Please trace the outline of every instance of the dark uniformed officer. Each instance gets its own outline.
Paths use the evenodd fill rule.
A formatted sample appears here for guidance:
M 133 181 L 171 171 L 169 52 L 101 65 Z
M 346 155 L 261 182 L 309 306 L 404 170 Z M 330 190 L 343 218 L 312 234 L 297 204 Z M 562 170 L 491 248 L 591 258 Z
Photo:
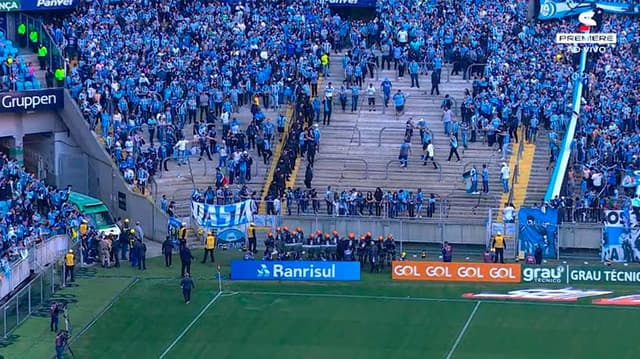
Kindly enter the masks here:
M 141 270 L 146 270 L 146 253 L 147 249 L 146 245 L 142 240 L 138 239 L 137 239 L 135 244 L 134 245 L 136 249 L 138 264 L 138 269 Z
M 138 261 L 137 253 L 134 249 L 134 246 L 136 238 L 136 234 L 134 229 L 130 229 L 128 239 L 129 259 L 132 266 L 133 267 L 137 266 Z
M 375 243 L 369 245 L 369 253 L 370 267 L 370 271 L 371 273 L 380 271 L 378 263 L 379 258 L 378 257 L 379 252 L 379 248 Z
M 208 255 L 209 257 L 209 254 L 211 258 L 211 262 L 215 262 L 214 254 L 215 244 L 215 237 L 211 231 L 210 231 L 205 239 L 204 256 L 202 263 L 206 263 Z
M 191 290 L 195 288 L 195 285 L 189 273 L 186 273 L 183 277 L 181 281 L 181 286 L 185 303 L 188 304 L 190 303 L 191 294 Z
M 181 276 L 185 277 L 184 276 L 186 272 L 187 273 L 190 274 L 190 270 L 191 262 L 192 259 L 195 259 L 192 254 L 190 250 L 187 246 L 181 246 L 180 250 L 181 268 Z
M 69 249 L 68 253 L 65 256 L 65 278 L 67 282 L 74 282 L 74 274 L 75 260 L 75 256 L 72 249 Z
M 164 254 L 165 262 L 165 266 L 169 268 L 172 264 L 172 254 L 173 244 L 171 240 L 170 236 L 167 236 L 165 240 L 162 244 L 162 253 Z
M 120 251 L 120 243 L 119 239 L 110 234 L 109 236 L 112 241 L 111 252 L 111 260 L 115 262 L 115 267 L 119 267 L 120 265 L 119 253 Z
M 129 246 L 128 244 L 130 227 L 129 226 L 129 220 L 125 217 L 124 222 L 119 239 L 120 243 L 121 255 L 121 260 L 126 261 L 127 259 L 127 253 Z

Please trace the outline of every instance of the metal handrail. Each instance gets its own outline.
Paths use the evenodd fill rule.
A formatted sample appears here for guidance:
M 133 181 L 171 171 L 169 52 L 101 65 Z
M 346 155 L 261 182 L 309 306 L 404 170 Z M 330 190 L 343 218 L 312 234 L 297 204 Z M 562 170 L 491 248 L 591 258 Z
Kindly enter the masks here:
M 351 158 L 344 158 L 340 159 L 334 158 L 317 158 L 316 160 L 315 158 L 315 163 L 320 162 L 335 162 L 336 160 L 340 160 L 346 162 L 357 162 L 364 163 L 364 173 L 365 171 L 364 177 L 358 178 L 356 179 L 368 179 L 369 177 L 369 165 L 367 161 L 363 159 Z M 344 167 L 341 174 L 341 178 L 346 178 L 348 177 L 344 177 Z
M 470 77 L 471 73 L 471 69 L 475 67 L 483 66 L 487 66 L 487 63 L 474 63 L 470 65 L 469 65 L 465 71 L 467 82 L 469 82 L 471 81 Z
M 384 180 L 389 180 L 390 176 L 390 174 L 389 169 L 392 164 L 396 164 L 400 161 L 396 159 L 397 160 L 391 160 L 386 163 L 385 168 L 385 176 Z M 442 168 L 442 167 L 439 162 L 435 162 L 438 167 L 439 177 L 438 181 L 441 182 L 443 181 Z M 424 163 L 424 161 L 422 160 L 417 160 L 407 159 L 406 162 L 409 163 Z
M 384 127 L 380 129 L 378 136 L 378 147 L 381 147 L 382 145 L 382 133 L 386 130 L 395 130 L 402 131 L 404 134 L 405 129 L 403 128 L 388 127 Z
M 179 159 L 176 157 L 172 156 L 167 158 L 166 158 L 162 161 L 161 165 L 162 165 L 160 169 L 159 170 L 160 174 L 159 177 L 162 178 L 163 178 L 164 166 L 168 161 L 174 161 L 179 162 Z M 184 177 L 188 177 L 186 176 L 181 176 Z M 187 160 L 188 162 L 188 159 Z
M 361 132 L 358 126 L 332 126 L 328 128 L 332 129 L 330 130 L 350 130 L 352 131 L 352 135 L 350 141 L 352 144 L 354 141 L 354 133 L 358 135 L 357 136 L 358 146 L 361 146 Z

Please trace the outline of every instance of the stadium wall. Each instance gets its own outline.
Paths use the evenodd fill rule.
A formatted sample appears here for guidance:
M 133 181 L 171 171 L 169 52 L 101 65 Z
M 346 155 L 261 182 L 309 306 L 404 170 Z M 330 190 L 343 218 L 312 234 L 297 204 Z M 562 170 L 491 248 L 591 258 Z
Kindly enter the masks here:
M 357 233 L 372 232 L 375 236 L 389 233 L 393 234 L 395 239 L 407 242 L 422 243 L 440 243 L 447 241 L 455 244 L 474 245 L 484 245 L 486 241 L 487 226 L 483 223 L 444 222 L 439 224 L 437 221 L 429 222 L 422 220 L 405 220 L 372 218 L 293 216 L 282 217 L 282 224 L 294 228 L 299 226 L 306 234 L 319 229 L 326 233 L 330 233 L 334 230 L 344 233 L 353 232 Z M 599 249 L 602 241 L 602 225 L 575 223 L 558 225 L 558 239 L 560 248 L 591 249 Z
M 108 154 L 89 129 L 88 125 L 77 105 L 67 90 L 65 90 L 65 107 L 59 111 L 59 115 L 68 128 L 72 137 L 86 155 L 88 164 L 86 174 L 88 181 L 88 189 L 87 194 L 100 199 L 108 206 L 114 217 L 128 218 L 133 221 L 140 221 L 147 238 L 162 242 L 167 234 L 168 216 L 157 206 L 146 197 L 132 191 L 126 183 Z

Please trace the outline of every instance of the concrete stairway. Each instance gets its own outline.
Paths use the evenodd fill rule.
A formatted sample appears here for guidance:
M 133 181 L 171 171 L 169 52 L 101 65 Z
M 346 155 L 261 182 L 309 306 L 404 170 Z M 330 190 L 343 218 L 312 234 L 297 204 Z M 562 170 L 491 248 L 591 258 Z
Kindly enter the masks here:
M 19 51 L 18 56 L 24 59 L 26 65 L 30 62 L 36 67 L 35 76 L 40 84 L 41 88 L 46 88 L 46 71 L 40 70 L 38 58 L 37 54 L 33 52 L 27 48 L 20 48 Z
M 213 161 L 209 161 L 205 156 L 200 162 L 197 155 L 199 151 L 195 156 L 190 157 L 187 165 L 179 166 L 176 160 L 169 160 L 167 164 L 168 172 L 157 173 L 154 179 L 156 186 L 152 194 L 154 199 L 157 203 L 162 195 L 166 195 L 167 199 L 176 202 L 176 211 L 179 217 L 189 217 L 189 211 L 190 197 L 194 187 L 203 190 L 210 186 L 215 186 L 215 170 L 218 164 L 219 154 L 212 154 Z M 246 184 L 250 191 L 255 191 L 259 197 L 262 191 L 270 164 L 264 165 L 262 158 L 259 158 L 256 150 L 248 150 L 253 159 L 253 165 L 251 171 L 252 176 L 251 181 Z M 242 131 L 246 128 L 252 119 L 250 109 L 246 106 L 240 109 L 240 113 L 234 115 L 240 122 Z M 193 130 L 191 125 L 187 125 L 183 131 L 186 137 L 192 139 Z M 275 118 L 277 112 L 270 110 L 265 112 L 268 118 Z M 220 141 L 221 125 L 218 125 L 218 141 Z M 234 189 L 238 184 L 234 183 L 230 189 Z M 145 139 L 148 138 L 145 127 Z
M 529 180 L 525 202 L 527 206 L 535 204 L 539 204 L 542 202 L 549 184 L 555 163 L 550 167 L 548 167 L 550 155 L 549 142 L 547 131 L 540 131 L 537 138 L 533 163 Z
M 384 112 L 379 100 L 375 112 L 369 112 L 366 105 L 366 96 L 360 96 L 362 104 L 359 111 L 354 113 L 344 113 L 335 105 L 331 126 L 321 126 L 321 141 L 320 150 L 316 157 L 312 186 L 317 189 L 321 198 L 327 186 L 331 186 L 335 192 L 355 188 L 359 191 L 373 191 L 377 187 L 393 191 L 405 189 L 415 192 L 418 187 L 427 195 L 433 193 L 448 203 L 447 217 L 459 219 L 479 218 L 485 216 L 489 207 L 497 205 L 501 194 L 501 185 L 499 174 L 501 155 L 481 142 L 469 143 L 469 148 L 463 152 L 460 145 L 461 162 L 447 162 L 449 146 L 441 120 L 442 114 L 440 103 L 446 93 L 456 100 L 456 114 L 465 90 L 472 85 L 458 76 L 451 76 L 450 81 L 441 83 L 441 96 L 424 95 L 425 90 L 430 89 L 429 76 L 421 75 L 421 89 L 411 88 L 409 75 L 396 80 L 395 71 L 382 70 L 377 81 L 366 79 L 363 89 L 371 80 L 380 93 L 379 84 L 385 76 L 393 82 L 393 93 L 400 88 L 407 96 L 406 112 L 397 119 L 391 106 Z M 398 159 L 399 147 L 402 141 L 406 122 L 411 117 L 417 121 L 421 116 L 425 118 L 434 135 L 435 157 L 441 169 L 436 171 L 431 165 L 423 166 L 420 156 L 422 152 L 418 130 L 413 133 L 411 154 L 408 168 L 401 168 Z M 462 173 L 474 165 L 480 170 L 484 162 L 488 165 L 491 177 L 490 194 L 481 196 L 466 194 L 462 180 Z M 295 186 L 304 188 L 304 168 L 307 162 L 303 160 Z M 442 78 L 446 81 L 448 68 L 443 68 Z M 334 83 L 340 83 L 342 79 L 331 78 Z

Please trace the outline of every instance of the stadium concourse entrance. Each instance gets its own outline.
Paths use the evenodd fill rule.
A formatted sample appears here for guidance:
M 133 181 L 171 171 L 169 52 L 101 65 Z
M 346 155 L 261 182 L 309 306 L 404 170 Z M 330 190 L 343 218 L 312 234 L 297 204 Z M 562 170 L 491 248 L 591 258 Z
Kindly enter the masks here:
M 55 183 L 54 151 L 54 134 L 49 132 L 50 133 L 38 133 L 25 135 L 23 139 L 23 153 L 24 165 L 27 171 L 36 175 L 37 178 L 43 179 L 48 183 Z

